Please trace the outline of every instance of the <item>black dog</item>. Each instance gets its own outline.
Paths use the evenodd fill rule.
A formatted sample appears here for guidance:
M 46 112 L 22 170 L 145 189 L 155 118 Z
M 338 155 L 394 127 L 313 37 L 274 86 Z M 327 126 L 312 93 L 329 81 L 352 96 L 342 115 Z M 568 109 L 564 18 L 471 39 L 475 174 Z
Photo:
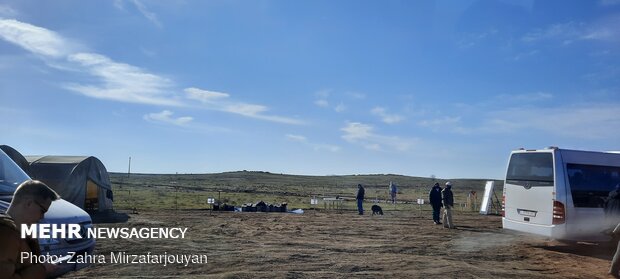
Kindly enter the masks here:
M 382 208 L 378 205 L 374 205 L 371 207 L 372 213 L 372 215 L 378 214 L 383 215 Z

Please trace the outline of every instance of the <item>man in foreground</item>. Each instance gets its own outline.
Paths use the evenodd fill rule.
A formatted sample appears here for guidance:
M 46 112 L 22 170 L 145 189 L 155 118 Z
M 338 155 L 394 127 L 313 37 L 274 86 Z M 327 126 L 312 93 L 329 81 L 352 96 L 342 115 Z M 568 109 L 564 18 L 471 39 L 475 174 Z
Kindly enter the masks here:
M 21 255 L 22 252 L 32 253 L 35 255 L 40 255 L 40 249 L 37 239 L 28 238 L 22 239 L 20 235 L 21 224 L 30 225 L 37 223 L 45 214 L 53 201 L 59 199 L 58 194 L 42 182 L 35 180 L 28 180 L 19 185 L 14 194 L 12 201 L 7 210 L 6 214 L 0 214 L 0 278 L 43 278 L 56 271 L 57 266 L 49 263 L 31 263 L 29 259 L 22 260 Z

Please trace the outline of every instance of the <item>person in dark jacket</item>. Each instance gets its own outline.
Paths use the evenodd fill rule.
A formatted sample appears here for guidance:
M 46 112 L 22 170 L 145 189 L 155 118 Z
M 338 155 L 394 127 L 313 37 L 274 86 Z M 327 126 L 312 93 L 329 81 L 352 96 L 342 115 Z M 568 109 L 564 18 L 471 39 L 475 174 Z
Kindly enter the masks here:
M 442 198 L 441 193 L 442 189 L 439 184 L 440 183 L 435 183 L 429 193 L 429 200 L 431 205 L 433 209 L 433 220 L 436 225 L 441 224 L 440 219 L 440 213 L 442 205 Z
M 452 185 L 450 181 L 449 181 L 445 183 L 446 187 L 441 191 L 442 200 L 444 208 L 443 221 L 443 225 L 445 228 L 449 228 L 451 229 L 455 228 L 452 218 L 452 211 L 454 203 L 453 193 L 452 193 L 451 189 Z
M 397 185 L 391 181 L 390 181 L 389 185 L 389 189 L 388 190 L 390 194 L 391 201 L 394 205 L 396 202 L 396 198 L 398 190 Z
M 363 215 L 364 210 L 363 209 L 363 203 L 365 192 L 364 187 L 360 184 L 358 184 L 358 189 L 356 197 L 359 215 Z

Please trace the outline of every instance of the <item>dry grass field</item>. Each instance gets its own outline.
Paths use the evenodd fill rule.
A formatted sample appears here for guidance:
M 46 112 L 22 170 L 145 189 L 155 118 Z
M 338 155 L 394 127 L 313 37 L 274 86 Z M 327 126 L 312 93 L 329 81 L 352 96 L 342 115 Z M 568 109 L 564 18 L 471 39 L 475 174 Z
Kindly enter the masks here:
M 609 278 L 606 274 L 614 247 L 588 244 L 564 244 L 552 240 L 507 232 L 501 230 L 501 216 L 482 216 L 475 212 L 455 211 L 456 230 L 451 230 L 432 224 L 430 207 L 412 203 L 417 198 L 426 196 L 431 179 L 393 176 L 304 177 L 247 172 L 223 175 L 136 175 L 126 179 L 121 174 L 113 174 L 116 210 L 129 213 L 129 221 L 120 223 L 99 223 L 96 227 L 188 227 L 186 239 L 98 239 L 96 252 L 103 255 L 124 251 L 130 254 L 206 254 L 209 263 L 184 265 L 138 264 L 109 264 L 97 264 L 63 276 L 67 278 L 109 278 L 132 277 L 157 278 L 175 277 L 188 278 L 429 278 L 435 277 L 452 278 Z M 309 197 L 316 195 L 354 197 L 356 181 L 367 185 L 367 197 L 383 199 L 382 194 L 390 179 L 400 184 L 401 203 L 394 205 L 382 203 L 385 216 L 357 215 L 354 201 L 346 201 L 344 210 L 309 209 Z M 293 207 L 306 207 L 304 214 L 280 213 L 217 212 L 207 211 L 206 198 L 218 195 L 229 203 L 237 205 L 262 199 L 274 203 L 287 202 Z M 468 191 L 477 190 L 481 197 L 484 180 L 454 180 L 457 202 L 463 202 Z M 372 203 L 368 200 L 364 206 L 368 211 Z M 331 185 L 325 186 L 326 181 L 333 181 Z M 131 213 L 134 206 L 138 214 Z
M 159 278 L 163 277 L 262 278 L 431 278 L 437 276 L 444 278 L 605 278 L 613 247 L 582 244 L 568 245 L 545 239 L 502 232 L 500 216 L 483 216 L 473 213 L 457 212 L 454 218 L 458 229 L 450 230 L 433 224 L 430 220 L 430 211 L 411 210 L 392 211 L 388 208 L 383 216 L 359 216 L 353 211 L 307 211 L 303 214 L 277 213 L 213 213 L 204 210 L 150 211 L 131 216 L 127 223 L 98 225 L 105 226 L 147 227 L 152 226 L 189 227 L 187 239 L 153 240 L 99 239 L 97 249 L 100 254 L 123 251 L 130 253 L 199 253 L 208 255 L 208 264 L 199 264 L 162 266 L 157 264 L 100 264 L 65 275 L 68 277 L 146 277 Z

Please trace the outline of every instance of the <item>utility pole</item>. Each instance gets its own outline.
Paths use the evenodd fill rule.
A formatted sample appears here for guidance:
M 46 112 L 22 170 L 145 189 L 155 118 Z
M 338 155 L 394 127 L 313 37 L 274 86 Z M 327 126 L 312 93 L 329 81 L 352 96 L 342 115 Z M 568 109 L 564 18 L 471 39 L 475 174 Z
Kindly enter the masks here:
M 129 179 L 131 167 L 131 157 L 129 157 L 128 170 L 127 178 L 128 177 Z

